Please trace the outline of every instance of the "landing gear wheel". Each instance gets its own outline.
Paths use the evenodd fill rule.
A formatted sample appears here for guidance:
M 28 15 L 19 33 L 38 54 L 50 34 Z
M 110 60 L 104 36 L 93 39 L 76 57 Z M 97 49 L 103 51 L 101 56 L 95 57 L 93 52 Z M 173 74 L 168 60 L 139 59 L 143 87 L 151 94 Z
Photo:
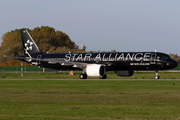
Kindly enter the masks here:
M 80 74 L 79 78 L 82 79 L 87 79 L 87 75 L 85 74 Z
M 107 75 L 105 73 L 104 75 L 99 77 L 101 79 L 106 79 L 107 77 Z
M 158 71 L 154 72 L 156 73 L 156 75 L 155 79 L 160 79 L 160 77 L 158 75 Z
M 160 79 L 160 77 L 158 76 L 156 76 L 155 79 Z

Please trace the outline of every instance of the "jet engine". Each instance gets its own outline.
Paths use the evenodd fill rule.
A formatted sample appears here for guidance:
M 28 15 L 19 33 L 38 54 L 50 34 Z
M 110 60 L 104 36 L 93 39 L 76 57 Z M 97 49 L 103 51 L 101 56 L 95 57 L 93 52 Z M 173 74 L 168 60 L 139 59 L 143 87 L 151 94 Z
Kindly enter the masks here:
M 86 71 L 87 75 L 90 76 L 95 77 L 99 77 L 104 75 L 106 71 L 105 66 L 97 64 L 89 64 L 88 66 L 87 64 Z
M 119 76 L 124 77 L 128 77 L 133 75 L 134 73 L 134 71 L 115 71 L 115 73 Z

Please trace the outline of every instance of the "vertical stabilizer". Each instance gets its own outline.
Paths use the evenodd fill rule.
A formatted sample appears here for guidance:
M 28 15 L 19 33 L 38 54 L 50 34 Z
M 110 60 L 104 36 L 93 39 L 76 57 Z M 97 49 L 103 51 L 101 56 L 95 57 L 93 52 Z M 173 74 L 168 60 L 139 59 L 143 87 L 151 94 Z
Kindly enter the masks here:
M 28 55 L 29 57 L 32 53 L 33 54 L 41 53 L 41 52 L 36 44 L 26 29 L 20 29 L 21 36 L 22 40 L 23 47 L 24 49 L 24 53 Z

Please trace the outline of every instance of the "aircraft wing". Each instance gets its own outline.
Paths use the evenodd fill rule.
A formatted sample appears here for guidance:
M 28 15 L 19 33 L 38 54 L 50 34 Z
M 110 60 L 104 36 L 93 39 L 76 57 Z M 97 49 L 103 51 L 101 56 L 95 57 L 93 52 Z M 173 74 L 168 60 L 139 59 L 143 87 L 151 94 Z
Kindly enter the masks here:
M 38 59 L 34 59 L 33 57 L 33 60 L 42 61 L 48 62 L 50 64 L 54 64 L 58 63 L 64 66 L 69 66 L 78 67 L 82 68 L 87 66 L 87 63 L 79 62 L 72 62 L 66 61 L 54 60 L 50 60 Z
M 64 66 L 70 66 L 77 67 L 82 69 L 86 68 L 87 65 L 88 67 L 88 63 L 80 62 L 73 62 L 67 61 L 53 60 L 49 60 L 41 59 L 31 58 L 32 60 L 39 61 L 44 61 L 49 63 L 50 64 L 54 64 L 58 63 Z M 104 66 L 105 66 L 105 64 L 101 64 Z
M 38 59 L 30 57 L 14 57 L 5 55 L 2 57 L 8 57 L 18 59 L 23 59 L 30 62 L 31 61 L 33 60 L 38 61 L 44 61 L 49 63 L 50 64 L 54 64 L 58 63 L 64 66 L 70 66 L 83 68 L 87 66 L 87 63 L 79 62 L 74 62 L 64 61 L 56 60 L 52 60 Z

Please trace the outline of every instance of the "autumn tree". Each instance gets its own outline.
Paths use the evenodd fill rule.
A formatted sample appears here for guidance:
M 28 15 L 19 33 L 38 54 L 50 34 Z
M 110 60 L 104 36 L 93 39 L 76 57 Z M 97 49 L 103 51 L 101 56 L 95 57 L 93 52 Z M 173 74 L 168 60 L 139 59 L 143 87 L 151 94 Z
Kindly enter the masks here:
M 38 46 L 41 51 L 44 52 L 54 53 L 58 52 L 60 53 L 72 51 L 70 52 L 76 52 L 76 51 L 78 48 L 75 42 L 71 41 L 71 40 L 67 34 L 62 32 L 62 31 L 57 30 L 57 32 L 54 28 L 46 26 L 42 26 L 41 28 L 39 27 L 37 27 L 31 30 L 27 28 L 28 31 Z M 10 62 L 11 59 L 7 58 L 3 58 L 3 55 L 15 56 L 22 55 L 24 54 L 21 37 L 19 28 L 6 33 L 2 36 L 2 42 L 0 48 L 0 62 Z
M 178 62 L 179 65 L 180 63 L 180 56 L 179 56 L 176 54 L 174 54 L 170 53 L 169 55 L 170 57 Z

